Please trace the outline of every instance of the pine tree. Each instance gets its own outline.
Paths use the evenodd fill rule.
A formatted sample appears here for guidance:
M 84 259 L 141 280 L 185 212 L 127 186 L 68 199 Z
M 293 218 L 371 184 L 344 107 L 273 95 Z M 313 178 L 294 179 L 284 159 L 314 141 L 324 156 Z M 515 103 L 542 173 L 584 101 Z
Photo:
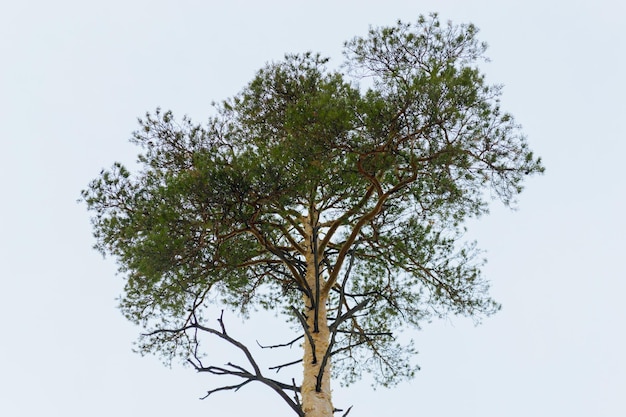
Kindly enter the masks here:
M 474 25 L 441 24 L 435 14 L 411 24 L 399 22 L 393 27 L 371 28 L 368 34 L 345 43 L 345 72 L 328 69 L 329 60 L 313 53 L 286 56 L 282 61 L 266 65 L 240 93 L 218 105 L 208 123 L 201 125 L 159 110 L 143 118 L 131 141 L 141 146 L 140 172 L 132 173 L 118 163 L 91 182 L 81 195 L 92 212 L 97 249 L 116 258 L 126 282 L 120 308 L 127 318 L 147 329 L 140 342 L 141 351 L 183 357 L 199 371 L 242 378 L 239 384 L 222 386 L 208 392 L 240 388 L 251 381 L 261 382 L 279 394 L 300 417 L 332 416 L 331 376 L 349 383 L 370 371 L 378 384 L 389 385 L 414 376 L 413 345 L 403 345 L 393 336 L 396 329 L 419 326 L 424 320 L 453 313 L 478 318 L 493 314 L 500 306 L 488 296 L 488 284 L 481 274 L 482 260 L 474 243 L 463 243 L 464 221 L 486 213 L 490 199 L 498 198 L 506 205 L 513 204 L 526 176 L 544 171 L 540 159 L 533 156 L 517 123 L 499 107 L 500 86 L 488 85 L 479 67 L 487 46 L 478 41 Z M 249 348 L 227 333 L 222 316 L 217 327 L 207 325 L 206 308 L 217 305 L 244 313 L 254 307 L 274 310 L 301 329 L 297 338 L 284 345 L 303 344 L 303 378 L 300 385 L 266 377 Z M 223 339 L 245 354 L 249 364 L 206 365 L 200 352 L 202 333 Z

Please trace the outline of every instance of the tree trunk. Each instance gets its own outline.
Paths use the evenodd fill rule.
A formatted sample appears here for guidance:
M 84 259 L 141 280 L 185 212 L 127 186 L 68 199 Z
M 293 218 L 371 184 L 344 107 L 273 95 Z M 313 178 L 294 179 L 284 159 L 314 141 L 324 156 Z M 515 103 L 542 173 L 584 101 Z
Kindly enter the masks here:
M 311 290 L 312 299 L 306 296 L 304 298 L 308 336 L 304 338 L 303 379 L 301 392 L 302 398 L 302 408 L 306 417 L 332 417 L 334 408 L 332 404 L 330 384 L 330 359 L 327 360 L 323 370 L 321 369 L 330 341 L 330 333 L 328 325 L 326 306 L 327 297 L 321 291 L 325 282 L 319 271 L 319 258 L 316 253 L 317 247 L 316 241 L 317 235 L 312 226 L 304 227 L 312 238 L 305 245 L 307 249 L 306 263 L 307 261 L 306 278 L 308 285 Z M 315 349 L 310 342 L 308 335 L 312 340 Z

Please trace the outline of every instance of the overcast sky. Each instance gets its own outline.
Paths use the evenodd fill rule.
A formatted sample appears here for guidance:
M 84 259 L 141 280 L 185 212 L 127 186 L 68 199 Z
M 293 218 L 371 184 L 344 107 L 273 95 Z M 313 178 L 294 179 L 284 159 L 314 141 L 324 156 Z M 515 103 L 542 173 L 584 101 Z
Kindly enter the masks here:
M 127 142 L 139 116 L 160 106 L 202 122 L 211 113 L 210 102 L 234 95 L 265 62 L 281 58 L 285 52 L 319 51 L 340 65 L 342 42 L 367 31 L 369 25 L 389 25 L 399 18 L 414 21 L 420 13 L 439 12 L 442 19 L 477 24 L 492 61 L 484 67 L 490 82 L 504 84 L 503 105 L 523 126 L 532 148 L 545 159 L 546 175 L 530 179 L 515 212 L 494 205 L 491 215 L 471 224 L 470 236 L 477 239 L 490 261 L 484 271 L 491 280 L 494 297 L 503 304 L 503 310 L 478 327 L 461 318 L 431 323 L 415 334 L 421 368 L 415 379 L 394 389 L 372 390 L 366 381 L 345 389 L 335 385 L 334 405 L 341 408 L 355 405 L 349 417 L 400 415 L 435 417 L 592 417 L 626 416 L 626 261 L 625 115 L 626 111 L 626 3 L 614 0 L 438 1 L 117 1 L 1 1 L 0 11 L 0 415 L 10 417 L 50 416 L 74 417 L 197 416 L 292 416 L 292 410 L 264 386 L 248 386 L 237 393 L 219 393 L 202 402 L 198 398 L 221 381 L 182 367 L 165 368 L 156 357 L 141 357 L 130 350 L 140 330 L 125 322 L 115 305 L 123 283 L 114 262 L 93 251 L 89 215 L 77 199 L 90 180 L 117 160 L 133 165 L 137 149 Z M 266 316 L 247 327 L 227 312 L 234 334 L 254 340 L 261 326 L 273 326 Z

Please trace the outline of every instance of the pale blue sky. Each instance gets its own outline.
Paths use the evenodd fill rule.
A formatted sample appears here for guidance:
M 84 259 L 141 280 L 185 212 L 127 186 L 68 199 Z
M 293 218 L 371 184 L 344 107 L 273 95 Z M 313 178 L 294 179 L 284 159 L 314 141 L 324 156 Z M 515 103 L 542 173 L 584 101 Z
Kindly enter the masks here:
M 247 386 L 238 393 L 219 393 L 204 402 L 196 399 L 221 382 L 185 368 L 165 369 L 155 357 L 142 358 L 130 351 L 139 329 L 125 322 L 115 307 L 123 280 L 115 275 L 115 264 L 92 250 L 91 229 L 85 207 L 76 203 L 80 190 L 115 159 L 132 164 L 137 151 L 127 141 L 138 117 L 160 105 L 201 121 L 210 113 L 210 102 L 234 95 L 266 61 L 280 58 L 285 52 L 318 51 L 340 63 L 342 41 L 366 32 L 369 25 L 389 25 L 397 19 L 414 20 L 418 14 L 438 11 L 443 19 L 477 24 L 493 61 L 484 67 L 489 81 L 504 84 L 503 106 L 522 124 L 533 149 L 544 158 L 547 174 L 529 181 L 516 213 L 495 206 L 491 215 L 472 225 L 470 232 L 490 259 L 485 271 L 504 310 L 478 327 L 463 318 L 433 323 L 415 334 L 422 370 L 413 381 L 392 390 L 371 390 L 367 382 L 345 389 L 335 386 L 335 406 L 355 405 L 349 417 L 400 415 L 435 417 L 583 417 L 626 416 L 626 302 L 626 250 L 625 121 L 626 107 L 626 5 L 613 0 L 583 1 L 295 1 L 20 1 L 0 2 L 0 398 L 0 416 L 118 417 L 187 415 L 290 416 L 293 412 L 265 387 Z M 250 329 L 231 317 L 232 332 L 250 340 L 263 337 L 252 332 L 271 322 L 266 316 Z

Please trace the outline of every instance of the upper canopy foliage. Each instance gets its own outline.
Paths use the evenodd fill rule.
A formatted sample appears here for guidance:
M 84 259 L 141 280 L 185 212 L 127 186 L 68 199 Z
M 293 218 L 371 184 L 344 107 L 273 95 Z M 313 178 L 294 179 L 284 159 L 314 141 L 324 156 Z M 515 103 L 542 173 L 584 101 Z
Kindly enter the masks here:
M 337 321 L 337 358 L 344 357 L 349 379 L 370 363 L 358 361 L 358 351 L 379 361 L 382 383 L 412 373 L 386 333 L 404 324 L 418 325 L 425 317 L 450 313 L 477 316 L 492 313 L 499 307 L 489 298 L 474 246 L 459 244 L 464 220 L 486 213 L 488 199 L 495 196 L 509 206 L 521 190 L 524 176 L 543 171 L 540 160 L 534 157 L 513 118 L 499 109 L 500 87 L 487 84 L 477 65 L 484 58 L 485 46 L 476 39 L 477 29 L 471 25 L 443 25 L 434 15 L 411 24 L 399 22 L 395 26 L 371 29 L 368 35 L 345 43 L 346 74 L 327 69 L 328 60 L 315 54 L 287 55 L 283 61 L 267 64 L 239 94 L 218 106 L 218 113 L 205 125 L 196 125 L 186 118 L 176 122 L 171 113 L 158 110 L 143 119 L 132 140 L 144 150 L 139 157 L 144 170 L 132 175 L 119 163 L 101 174 L 82 195 L 94 215 L 93 222 L 99 249 L 116 257 L 127 280 L 120 306 L 128 318 L 151 328 L 180 327 L 207 304 L 220 300 L 244 308 L 252 304 L 285 310 L 313 292 L 303 280 L 305 224 L 313 225 L 319 257 L 319 274 L 332 305 L 358 306 L 365 314 Z M 181 339 L 171 336 L 148 339 L 145 348 L 166 351 L 181 346 Z M 364 89 L 355 82 L 363 78 L 371 87 Z

